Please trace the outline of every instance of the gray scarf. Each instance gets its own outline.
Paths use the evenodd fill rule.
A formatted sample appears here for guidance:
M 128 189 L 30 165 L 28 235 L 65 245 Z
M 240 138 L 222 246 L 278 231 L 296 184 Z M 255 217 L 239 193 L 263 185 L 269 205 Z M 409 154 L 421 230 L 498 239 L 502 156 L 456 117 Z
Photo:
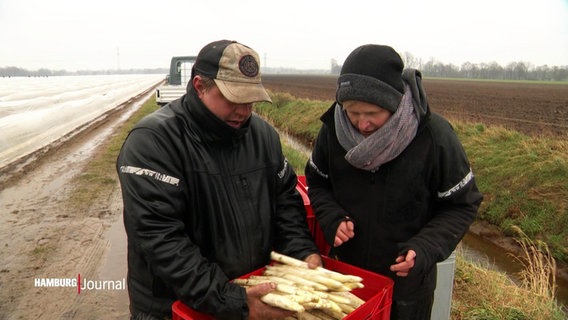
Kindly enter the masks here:
M 405 83 L 405 92 L 396 111 L 382 127 L 366 138 L 358 132 L 358 131 L 351 123 L 342 107 L 337 102 L 335 108 L 335 124 L 336 134 L 340 144 L 347 151 L 345 158 L 350 164 L 357 168 L 373 172 L 379 169 L 381 165 L 397 157 L 410 143 L 416 135 L 419 121 L 413 106 L 412 99 L 412 94 L 409 85 Z

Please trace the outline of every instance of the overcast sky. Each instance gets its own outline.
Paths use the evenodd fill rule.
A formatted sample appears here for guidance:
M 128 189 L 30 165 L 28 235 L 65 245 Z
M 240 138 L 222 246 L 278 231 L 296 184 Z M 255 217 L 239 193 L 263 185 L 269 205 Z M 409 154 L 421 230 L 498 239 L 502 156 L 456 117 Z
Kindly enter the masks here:
M 231 0 L 163 0 L 159 1 L 129 0 L 0 0 L 0 67 L 13 66 L 34 70 L 41 68 L 75 70 L 150 68 L 168 67 L 171 55 L 196 55 L 205 44 L 218 39 L 232 39 L 248 45 L 258 52 L 264 65 L 271 67 L 288 67 L 300 69 L 329 69 L 331 59 L 335 59 L 340 65 L 353 49 L 361 44 L 373 43 L 390 45 L 400 53 L 409 53 L 425 62 L 432 58 L 447 64 L 496 62 L 504 66 L 509 63 L 523 61 L 533 65 L 568 66 L 568 0 L 484 0 L 470 1 L 448 0 L 342 0 L 288 0 L 284 1 L 252 0 L 235 1 Z

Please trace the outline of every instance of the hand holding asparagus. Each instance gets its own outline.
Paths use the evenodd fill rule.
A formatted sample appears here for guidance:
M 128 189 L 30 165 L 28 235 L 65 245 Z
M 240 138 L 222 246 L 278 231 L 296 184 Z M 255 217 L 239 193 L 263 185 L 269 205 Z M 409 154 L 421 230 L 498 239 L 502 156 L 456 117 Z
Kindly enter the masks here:
M 353 288 L 363 288 L 362 277 L 347 275 L 320 267 L 311 270 L 306 262 L 272 251 L 271 258 L 275 263 L 266 267 L 263 275 L 255 276 L 245 279 L 236 279 L 232 282 L 247 287 L 265 283 L 275 283 L 275 290 L 262 296 L 261 300 L 268 305 L 295 312 L 295 316 L 286 319 L 341 319 L 365 302 L 350 292 Z

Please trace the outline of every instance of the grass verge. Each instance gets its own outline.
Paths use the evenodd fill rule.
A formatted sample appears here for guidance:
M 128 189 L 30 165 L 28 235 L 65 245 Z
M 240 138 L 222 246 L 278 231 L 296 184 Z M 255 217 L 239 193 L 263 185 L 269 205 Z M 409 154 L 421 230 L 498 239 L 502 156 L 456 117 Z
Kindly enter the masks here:
M 516 284 L 505 274 L 491 270 L 490 266 L 483 266 L 465 259 L 459 248 L 456 253 L 456 264 L 451 311 L 451 320 L 523 320 L 558 320 L 565 319 L 566 315 L 555 301 L 554 296 L 554 289 L 555 281 L 549 279 L 554 279 L 555 266 L 552 258 L 547 249 L 543 250 L 525 236 L 520 237 L 520 243 L 523 249 L 524 256 L 518 261 L 525 266 L 521 274 L 522 278 L 520 286 Z M 283 144 L 283 150 L 291 166 L 295 169 L 298 175 L 302 175 L 307 158 L 305 155 Z M 522 233 L 517 227 L 515 232 Z
M 566 319 L 566 315 L 556 301 L 548 295 L 542 295 L 521 286 L 516 285 L 507 275 L 491 270 L 491 266 L 485 266 L 467 261 L 458 251 L 457 255 L 454 282 L 454 287 L 452 299 L 451 320 L 548 320 L 557 320 Z
M 121 147 L 128 134 L 135 124 L 139 121 L 146 115 L 159 108 L 153 96 L 141 106 L 125 123 L 118 131 L 114 132 L 108 141 L 101 147 L 85 169 L 81 174 L 74 178 L 74 183 L 75 187 L 68 201 L 69 206 L 76 210 L 85 211 L 97 201 L 97 196 L 101 194 L 106 190 L 114 187 L 118 184 L 115 166 L 117 157 Z
M 533 241 L 542 241 L 547 244 L 555 258 L 562 262 L 568 262 L 568 144 L 565 140 L 546 137 L 530 137 L 498 126 L 488 127 L 481 124 L 471 124 L 460 122 L 453 122 L 474 168 L 479 186 L 485 197 L 484 204 L 480 212 L 479 218 L 498 226 L 508 235 L 515 236 L 517 227 Z

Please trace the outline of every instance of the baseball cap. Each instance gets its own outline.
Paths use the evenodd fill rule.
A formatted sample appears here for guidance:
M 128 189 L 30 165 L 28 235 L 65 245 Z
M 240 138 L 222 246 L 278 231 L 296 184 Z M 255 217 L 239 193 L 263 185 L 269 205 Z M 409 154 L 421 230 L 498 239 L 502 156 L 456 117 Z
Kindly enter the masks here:
M 202 48 L 197 57 L 192 70 L 192 79 L 197 73 L 212 78 L 225 98 L 234 103 L 250 103 L 263 101 L 272 102 L 261 82 L 260 64 L 259 56 L 254 50 L 247 46 L 232 40 L 219 40 L 208 44 Z

